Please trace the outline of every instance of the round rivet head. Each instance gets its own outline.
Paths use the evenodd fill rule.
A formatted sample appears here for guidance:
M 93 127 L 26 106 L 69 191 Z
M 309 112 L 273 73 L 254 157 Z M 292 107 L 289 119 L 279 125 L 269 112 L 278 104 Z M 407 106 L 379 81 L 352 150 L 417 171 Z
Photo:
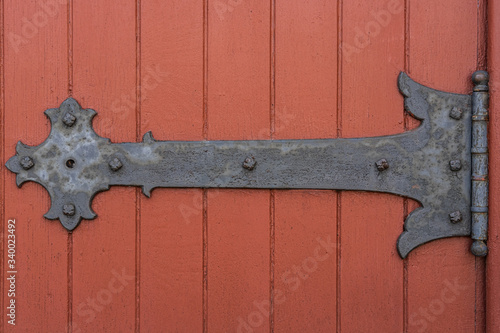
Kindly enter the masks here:
M 111 170 L 116 171 L 117 171 L 122 168 L 123 164 L 122 163 L 119 159 L 115 157 L 109 162 L 109 166 Z
M 65 125 L 69 127 L 73 126 L 76 121 L 76 117 L 68 112 L 67 111 L 64 115 L 62 120 Z
M 32 158 L 28 156 L 23 156 L 20 160 L 19 162 L 23 169 L 27 170 L 31 169 L 34 165 L 34 162 Z
M 67 204 L 63 206 L 63 214 L 67 216 L 73 216 L 75 213 L 75 206 L 72 204 Z
M 248 170 L 253 170 L 255 167 L 257 163 L 254 157 L 247 157 L 244 161 L 242 165 L 243 167 L 244 168 Z
M 449 116 L 454 119 L 459 120 L 462 118 L 463 111 L 459 108 L 457 107 L 453 107 L 450 111 Z
M 478 92 L 485 92 L 489 90 L 488 85 L 489 80 L 489 76 L 488 72 L 484 71 L 477 71 L 473 73 L 472 78 L 472 82 L 473 82 L 475 86 L 474 85 L 473 91 Z
M 475 240 L 471 246 L 471 251 L 475 256 L 482 257 L 486 256 L 488 252 L 488 250 L 487 246 L 485 242 L 481 240 Z
M 461 161 L 459 160 L 452 160 L 449 162 L 450 168 L 453 171 L 458 171 L 462 168 Z
M 472 78 L 472 82 L 475 84 L 487 84 L 489 80 L 489 75 L 487 71 L 477 71 L 473 73 Z
M 389 168 L 389 164 L 387 160 L 386 159 L 382 159 L 376 162 L 376 166 L 378 170 L 379 171 L 383 171 Z
M 454 224 L 458 223 L 462 221 L 462 215 L 460 211 L 455 211 L 449 214 L 450 222 Z

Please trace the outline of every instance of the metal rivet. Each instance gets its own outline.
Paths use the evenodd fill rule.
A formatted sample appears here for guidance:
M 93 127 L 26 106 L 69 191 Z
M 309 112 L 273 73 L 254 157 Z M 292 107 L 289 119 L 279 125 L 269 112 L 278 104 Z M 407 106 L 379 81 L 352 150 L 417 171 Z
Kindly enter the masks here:
M 118 171 L 123 165 L 121 161 L 117 158 L 115 156 L 109 163 L 109 167 L 114 171 Z
M 28 170 L 34 166 L 34 162 L 32 158 L 27 156 L 25 156 L 20 159 L 20 165 L 21 165 L 23 169 Z
M 76 117 L 71 114 L 68 112 L 66 112 L 62 120 L 65 125 L 69 127 L 73 126 L 76 121 Z
M 450 111 L 449 116 L 454 119 L 459 120 L 462 118 L 463 111 L 459 108 L 457 107 L 453 107 Z
M 476 256 L 482 257 L 486 256 L 488 252 L 488 248 L 485 242 L 481 240 L 475 240 L 471 246 L 471 252 Z
M 255 167 L 257 163 L 254 157 L 247 157 L 244 161 L 242 165 L 243 167 L 244 168 L 248 170 L 253 170 Z
M 63 214 L 67 216 L 73 216 L 75 213 L 75 206 L 72 204 L 67 204 L 63 206 Z
M 459 160 L 452 160 L 449 162 L 450 168 L 453 171 L 458 171 L 462 168 L 461 161 Z
M 387 160 L 386 159 L 382 159 L 376 162 L 376 166 L 378 170 L 379 171 L 383 171 L 389 168 L 389 165 Z
M 455 224 L 462 221 L 462 215 L 460 211 L 455 211 L 449 214 L 450 222 Z

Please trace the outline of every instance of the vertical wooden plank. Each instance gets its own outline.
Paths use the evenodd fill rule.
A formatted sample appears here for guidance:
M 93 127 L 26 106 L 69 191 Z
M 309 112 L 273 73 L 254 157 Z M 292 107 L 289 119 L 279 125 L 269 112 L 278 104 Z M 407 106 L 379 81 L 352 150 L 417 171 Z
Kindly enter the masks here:
M 459 332 L 474 332 L 475 282 L 475 271 L 474 258 L 470 258 L 469 248 L 470 242 L 466 239 L 460 239 L 454 244 L 448 240 L 438 240 L 424 246 L 409 255 L 408 274 L 408 332 L 441 332 L 445 330 Z M 472 261 L 467 264 L 466 260 Z
M 270 10 L 268 2 L 254 3 L 247 1 L 227 1 L 209 0 L 208 21 L 208 139 L 239 139 L 244 140 L 260 138 L 264 139 L 269 138 L 269 95 L 270 39 Z
M 151 130 L 158 140 L 201 140 L 203 132 L 203 6 L 197 1 L 192 0 L 179 2 L 154 0 L 142 3 L 141 64 L 141 73 L 142 77 L 141 88 L 141 124 L 143 132 Z
M 402 200 L 386 194 L 370 194 L 355 192 L 342 193 L 341 202 L 341 264 L 341 298 L 340 302 L 341 310 L 341 324 L 342 330 L 352 332 L 374 330 L 389 331 L 400 332 L 403 328 L 403 262 L 399 257 L 395 248 L 395 242 L 400 232 L 394 225 L 395 221 L 402 221 L 403 213 Z
M 303 139 L 314 138 L 334 138 L 337 134 L 336 90 L 337 86 L 337 40 L 336 36 L 337 22 L 337 11 L 336 4 L 329 1 L 290 2 L 278 0 L 276 4 L 276 124 L 274 139 L 293 138 Z
M 48 8 L 43 1 L 24 2 L 4 0 L 4 11 L 5 42 L 3 52 L 3 74 L 5 78 L 4 122 L 5 130 L 5 154 L 9 157 L 15 154 L 15 147 L 18 139 L 29 145 L 38 145 L 46 139 L 50 130 L 50 125 L 43 112 L 47 108 L 57 107 L 67 96 L 68 69 L 66 36 L 67 32 L 66 5 L 58 5 Z M 3 168 L 5 180 L 5 219 L 16 219 L 15 295 L 16 317 L 15 326 L 9 324 L 5 309 L 11 300 L 7 292 L 11 285 L 4 281 L 2 318 L 4 326 L 1 332 L 65 332 L 67 324 L 68 296 L 67 291 L 67 233 L 58 222 L 48 221 L 42 217 L 49 207 L 49 195 L 39 184 L 27 183 L 19 190 L 15 184 L 15 175 Z M 7 262 L 10 258 L 4 256 L 5 264 L 2 273 L 2 280 L 7 278 L 5 271 L 10 270 Z M 5 228 L 2 234 L 7 235 Z
M 488 332 L 500 331 L 500 287 L 499 283 L 500 279 L 500 208 L 497 203 L 500 196 L 500 176 L 499 172 L 500 160 L 500 151 L 494 147 L 500 147 L 500 100 L 499 96 L 500 88 L 500 42 L 498 39 L 500 32 L 500 3 L 488 0 L 488 68 L 490 76 L 490 131 L 489 135 L 490 155 L 490 164 L 489 171 L 490 175 L 489 234 L 489 242 L 488 240 L 489 253 L 487 259 L 486 286 L 486 326 Z
M 379 331 L 390 332 L 403 332 L 403 262 L 398 256 L 395 245 L 398 237 L 402 230 L 403 212 L 403 200 L 395 196 L 385 194 L 353 192 L 342 192 L 340 198 L 341 206 L 340 219 L 340 326 L 342 331 L 351 332 Z M 378 136 L 402 132 L 404 128 L 402 98 L 397 89 L 396 81 L 398 72 L 404 68 L 404 9 L 402 1 L 386 1 L 378 0 L 369 2 L 363 1 L 343 1 L 342 9 L 342 95 L 341 136 L 346 137 L 357 137 Z
M 141 254 L 141 301 L 140 322 L 141 330 L 148 332 L 174 331 L 199 332 L 202 328 L 202 227 L 202 210 L 200 206 L 202 191 L 180 189 L 166 191 L 158 189 L 149 200 L 142 200 Z
M 208 296 L 208 331 L 218 332 L 233 331 L 248 332 L 269 332 L 270 244 L 270 234 L 269 191 L 240 191 L 236 190 L 214 191 L 209 190 L 207 196 Z M 269 2 L 229 1 L 210 0 L 208 4 L 208 79 L 207 112 L 208 139 L 244 139 L 269 138 L 270 126 L 269 110 L 270 106 L 270 9 Z
M 149 332 L 171 331 L 198 332 L 202 330 L 203 321 L 202 304 L 203 294 L 202 273 L 203 246 L 202 233 L 203 205 L 202 189 L 162 189 L 154 191 L 151 199 L 141 200 L 141 236 L 140 240 L 141 258 L 140 326 L 142 331 Z M 152 130 L 155 138 L 161 140 L 203 140 L 203 7 L 199 1 L 142 1 L 141 19 L 141 133 Z
M 336 330 L 336 192 L 329 191 L 277 191 L 276 195 L 275 222 L 276 228 L 275 239 L 275 287 L 274 292 L 275 332 L 331 332 Z
M 469 74 L 475 70 L 477 63 L 477 3 L 462 0 L 458 1 L 448 0 L 439 2 L 425 1 L 411 2 L 409 9 L 409 33 L 407 37 L 410 41 L 409 50 L 409 70 L 414 80 L 426 85 L 431 85 L 436 89 L 466 94 L 470 93 L 472 86 Z M 445 62 L 446 67 L 442 68 Z M 442 75 L 445 71 L 446 75 Z
M 275 332 L 330 332 L 336 329 L 336 195 L 334 191 L 275 191 L 275 225 L 274 320 Z M 336 2 L 320 1 L 294 2 L 276 1 L 276 81 L 275 96 L 276 100 L 274 138 L 278 139 L 291 138 L 331 138 L 337 136 L 337 43 L 336 39 L 337 19 Z
M 98 195 L 94 200 L 93 206 L 99 217 L 93 221 L 84 221 L 73 235 L 74 246 L 73 255 L 73 330 L 92 331 L 129 332 L 134 330 L 135 322 L 135 281 L 136 277 L 135 254 L 136 205 L 135 200 L 135 189 L 114 187 L 109 191 Z M 136 140 L 136 75 L 135 0 L 121 1 L 115 0 L 101 2 L 74 1 L 73 21 L 73 38 L 74 97 L 85 107 L 92 108 L 99 111 L 99 115 L 94 121 L 94 126 L 99 134 L 115 142 Z
M 466 238 L 455 238 L 435 241 L 416 249 L 408 258 L 408 332 L 474 331 L 475 327 L 475 283 L 476 277 L 474 256 L 469 253 L 470 240 Z M 471 88 L 470 77 L 477 65 L 477 6 L 476 2 L 448 0 L 436 2 L 426 0 L 411 2 L 409 9 L 409 70 L 412 78 L 421 83 L 437 89 L 460 93 L 470 93 Z
M 264 190 L 240 191 L 236 190 L 225 190 L 221 192 L 213 191 L 208 192 L 208 311 L 208 331 L 221 332 L 269 332 L 268 320 L 269 316 L 269 192 Z

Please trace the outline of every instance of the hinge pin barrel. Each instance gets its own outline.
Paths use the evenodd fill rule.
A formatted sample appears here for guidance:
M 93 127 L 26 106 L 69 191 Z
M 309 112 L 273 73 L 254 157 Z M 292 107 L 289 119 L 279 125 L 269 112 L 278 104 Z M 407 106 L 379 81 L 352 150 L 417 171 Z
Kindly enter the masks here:
M 487 238 L 488 220 L 488 187 L 489 183 L 488 176 L 488 150 L 487 135 L 489 95 L 488 90 L 488 83 L 489 77 L 487 71 L 476 71 L 472 76 L 472 80 L 474 84 L 472 96 L 472 146 L 471 150 L 472 166 L 471 212 L 472 224 L 471 237 L 474 241 L 471 247 L 471 252 L 476 256 L 486 256 L 488 251 L 486 243 Z

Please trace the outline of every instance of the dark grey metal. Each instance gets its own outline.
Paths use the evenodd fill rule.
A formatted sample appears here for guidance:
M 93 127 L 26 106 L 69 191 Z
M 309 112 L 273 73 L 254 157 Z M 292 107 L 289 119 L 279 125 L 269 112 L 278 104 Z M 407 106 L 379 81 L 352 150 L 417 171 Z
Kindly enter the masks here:
M 487 238 L 488 220 L 488 151 L 487 133 L 488 117 L 488 104 L 489 100 L 488 85 L 489 77 L 487 72 L 483 71 L 477 71 L 472 75 L 472 80 L 475 85 L 472 94 L 472 196 L 471 210 L 472 214 L 472 230 L 471 237 L 474 241 L 471 247 L 471 252 L 477 256 L 486 256 L 488 251 L 486 243 Z
M 146 133 L 141 143 L 114 143 L 97 135 L 91 126 L 96 111 L 82 108 L 72 97 L 63 102 L 59 108 L 45 111 L 52 124 L 51 133 L 45 142 L 33 148 L 18 142 L 16 155 L 7 162 L 7 168 L 17 174 L 16 182 L 19 186 L 27 181 L 34 181 L 45 187 L 50 194 L 52 205 L 45 218 L 58 219 L 67 230 L 74 230 L 82 219 L 94 219 L 96 215 L 91 208 L 92 199 L 98 192 L 107 190 L 111 185 L 141 186 L 144 194 L 149 197 L 153 188 L 161 187 L 288 189 L 325 189 L 385 192 L 415 199 L 423 205 L 408 216 L 397 245 L 400 254 L 404 259 L 414 247 L 438 238 L 471 235 L 470 191 L 471 183 L 471 96 L 436 91 L 415 82 L 402 72 L 398 79 L 399 88 L 405 99 L 405 109 L 414 117 L 423 121 L 418 128 L 401 134 L 369 138 L 300 140 L 202 141 L 156 141 L 150 132 Z M 35 166 L 27 171 L 20 166 L 20 159 L 29 155 L 35 162 Z M 461 170 L 451 171 L 448 163 L 452 160 L 461 160 Z M 450 212 L 461 211 L 461 220 L 450 224 Z M 461 109 L 460 118 L 450 117 L 450 110 Z M 65 114 L 73 115 L 75 119 L 72 126 L 67 125 Z

